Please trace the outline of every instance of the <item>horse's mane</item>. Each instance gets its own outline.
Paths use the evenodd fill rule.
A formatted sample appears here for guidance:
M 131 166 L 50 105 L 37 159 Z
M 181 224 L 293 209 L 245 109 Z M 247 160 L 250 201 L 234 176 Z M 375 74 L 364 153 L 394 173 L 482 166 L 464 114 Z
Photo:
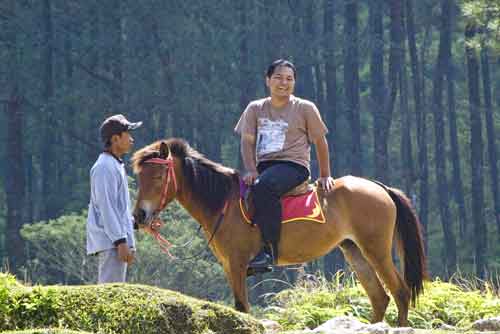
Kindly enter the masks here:
M 233 186 L 238 183 L 239 173 L 235 170 L 224 166 L 210 160 L 190 146 L 184 139 L 174 138 L 170 139 L 157 141 L 135 152 L 132 158 L 132 166 L 136 174 L 140 172 L 144 161 L 154 157 L 159 157 L 160 143 L 165 142 L 168 146 L 172 155 L 178 158 L 182 163 L 182 172 L 187 185 L 191 190 L 192 198 L 202 204 L 205 208 L 213 213 L 219 212 L 233 189 Z

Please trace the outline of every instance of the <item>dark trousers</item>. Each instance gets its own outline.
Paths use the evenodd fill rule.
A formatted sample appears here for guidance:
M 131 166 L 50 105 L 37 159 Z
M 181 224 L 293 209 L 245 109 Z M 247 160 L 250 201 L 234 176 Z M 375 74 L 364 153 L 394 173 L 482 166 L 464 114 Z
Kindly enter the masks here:
M 254 221 L 260 228 L 265 245 L 271 244 L 275 261 L 278 257 L 278 245 L 280 237 L 282 214 L 280 199 L 282 195 L 303 182 L 309 178 L 309 171 L 304 166 L 288 161 L 267 161 L 259 163 L 258 168 L 259 175 L 252 188 L 252 192 L 255 209 Z

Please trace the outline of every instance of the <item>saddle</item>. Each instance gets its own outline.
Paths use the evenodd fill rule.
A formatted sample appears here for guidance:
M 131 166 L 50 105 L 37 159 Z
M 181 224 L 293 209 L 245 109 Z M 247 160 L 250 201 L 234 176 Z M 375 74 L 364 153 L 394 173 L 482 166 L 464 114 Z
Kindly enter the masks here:
M 290 190 L 281 197 L 282 213 L 282 224 L 294 221 L 306 221 L 320 223 L 325 223 L 325 218 L 319 200 L 317 193 L 317 188 L 314 184 L 310 184 L 308 179 L 301 184 Z M 253 195 L 248 186 L 240 179 L 240 210 L 245 221 L 253 226 L 252 219 L 255 210 L 252 199 Z

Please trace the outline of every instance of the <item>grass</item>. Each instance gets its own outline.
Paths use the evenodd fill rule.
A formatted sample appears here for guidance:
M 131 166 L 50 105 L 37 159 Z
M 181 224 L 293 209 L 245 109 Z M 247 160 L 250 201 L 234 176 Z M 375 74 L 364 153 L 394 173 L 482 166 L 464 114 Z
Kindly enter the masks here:
M 78 331 L 74 331 L 63 329 L 32 329 L 30 330 L 9 331 L 6 331 L 0 332 L 0 334 L 93 334 L 89 332 Z
M 363 322 L 368 323 L 371 316 L 371 305 L 361 285 L 352 277 L 345 277 L 338 275 L 336 280 L 329 282 L 320 277 L 313 281 L 301 282 L 293 289 L 283 291 L 272 298 L 270 306 L 264 310 L 265 317 L 279 322 L 285 330 L 296 330 L 306 328 L 314 328 L 336 316 L 351 315 Z M 500 315 L 500 296 L 491 283 L 477 280 L 471 280 L 455 277 L 452 283 L 443 282 L 438 279 L 431 282 L 426 282 L 424 295 L 420 297 L 416 306 L 410 310 L 409 315 L 410 326 L 414 328 L 427 329 L 437 329 L 443 324 L 454 326 L 465 331 L 476 320 Z M 397 309 L 392 299 L 384 320 L 395 327 L 397 319 Z

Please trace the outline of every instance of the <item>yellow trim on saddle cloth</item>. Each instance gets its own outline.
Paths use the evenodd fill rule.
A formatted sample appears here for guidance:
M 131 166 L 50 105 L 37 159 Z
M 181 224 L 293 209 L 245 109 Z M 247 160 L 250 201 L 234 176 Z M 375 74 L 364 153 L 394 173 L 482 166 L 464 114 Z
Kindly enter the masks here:
M 313 213 L 307 216 L 302 217 L 298 217 L 282 221 L 281 223 L 283 224 L 296 221 L 307 221 L 319 223 L 323 224 L 326 220 L 324 216 L 323 211 L 321 207 L 316 189 L 314 189 L 314 194 L 316 197 L 315 201 L 316 205 L 314 209 L 313 208 Z M 243 200 L 240 196 L 239 203 L 240 209 L 242 216 L 244 220 L 247 224 L 252 224 L 252 220 L 248 217 L 243 202 Z

